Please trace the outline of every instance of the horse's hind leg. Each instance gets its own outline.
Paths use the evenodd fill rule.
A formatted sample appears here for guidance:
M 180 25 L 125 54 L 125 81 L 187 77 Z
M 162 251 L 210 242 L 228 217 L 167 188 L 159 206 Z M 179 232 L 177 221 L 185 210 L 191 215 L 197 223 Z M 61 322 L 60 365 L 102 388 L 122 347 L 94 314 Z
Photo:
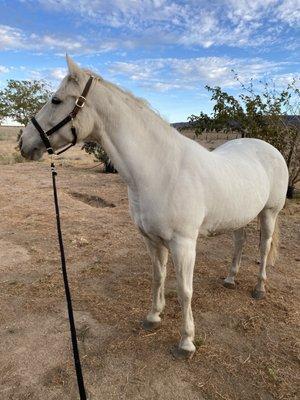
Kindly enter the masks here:
M 224 281 L 223 285 L 228 288 L 234 289 L 236 285 L 235 282 L 235 278 L 239 270 L 242 254 L 242 249 L 244 244 L 246 240 L 246 235 L 245 228 L 241 228 L 233 232 L 234 240 L 234 252 L 232 261 L 228 276 L 226 278 Z
M 151 310 L 148 314 L 146 318 L 143 322 L 144 329 L 149 330 L 154 330 L 160 326 L 161 320 L 160 313 L 163 311 L 165 304 L 164 286 L 166 274 L 166 266 L 168 258 L 168 250 L 162 243 L 158 242 L 154 242 L 145 237 L 145 241 L 152 261 L 153 267 L 153 280 L 152 305 Z
M 253 298 L 258 300 L 264 298 L 266 294 L 265 286 L 266 278 L 266 268 L 268 260 L 268 256 L 270 256 L 271 244 L 272 246 L 272 252 L 275 253 L 276 251 L 277 244 L 275 229 L 278 212 L 271 209 L 264 209 L 259 215 L 261 228 L 260 251 L 260 261 L 258 278 L 258 282 L 254 289 L 252 293 Z

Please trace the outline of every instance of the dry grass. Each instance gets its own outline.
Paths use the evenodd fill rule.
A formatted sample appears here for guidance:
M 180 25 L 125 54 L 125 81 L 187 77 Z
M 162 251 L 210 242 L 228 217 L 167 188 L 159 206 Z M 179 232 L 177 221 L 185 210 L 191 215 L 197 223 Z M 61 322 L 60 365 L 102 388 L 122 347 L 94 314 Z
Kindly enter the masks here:
M 24 159 L 16 148 L 17 144 L 16 142 L 18 133 L 21 127 L 0 127 L 0 165 L 12 165 L 18 163 L 25 162 Z
M 7 149 L 10 151 L 5 151 L 4 149 L 4 153 L 2 153 L 3 149 L 1 147 L 0 154 L 0 165 L 13 165 L 13 164 L 26 162 L 26 161 L 21 155 L 18 151 L 13 151 L 15 150 Z
M 17 136 L 21 128 L 21 127 L 4 126 L 0 126 L 0 141 L 7 141 L 16 142 Z

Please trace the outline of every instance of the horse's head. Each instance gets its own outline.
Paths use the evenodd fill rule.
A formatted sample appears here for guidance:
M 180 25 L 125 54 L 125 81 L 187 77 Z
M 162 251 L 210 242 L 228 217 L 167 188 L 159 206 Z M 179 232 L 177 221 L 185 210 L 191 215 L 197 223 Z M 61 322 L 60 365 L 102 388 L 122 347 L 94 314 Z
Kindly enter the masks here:
M 42 131 L 46 132 L 50 130 L 66 118 L 74 109 L 76 101 L 82 94 L 89 79 L 88 73 L 81 69 L 71 58 L 67 56 L 68 74 L 62 81 L 57 91 L 35 116 L 36 121 Z M 71 128 L 72 123 L 76 129 L 77 136 L 79 135 L 78 140 L 82 141 L 92 133 L 95 119 L 93 103 L 91 98 L 90 92 L 87 96 L 83 109 L 78 109 L 76 115 L 73 120 L 68 122 L 47 137 L 53 150 L 59 149 L 73 142 L 74 138 Z M 20 149 L 23 156 L 33 160 L 39 160 L 46 150 L 45 142 L 43 142 L 41 135 L 36 126 L 31 121 L 23 130 L 20 140 Z M 80 107 L 83 101 L 78 101 Z

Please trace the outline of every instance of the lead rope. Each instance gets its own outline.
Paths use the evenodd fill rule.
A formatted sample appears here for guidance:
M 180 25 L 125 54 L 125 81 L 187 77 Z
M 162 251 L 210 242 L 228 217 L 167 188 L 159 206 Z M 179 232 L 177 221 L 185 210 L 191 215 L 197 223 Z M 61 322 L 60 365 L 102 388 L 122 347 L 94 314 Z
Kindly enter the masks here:
M 74 362 L 77 378 L 78 387 L 80 396 L 80 400 L 87 400 L 82 371 L 78 347 L 76 329 L 73 312 L 71 294 L 69 286 L 66 265 L 63 240 L 60 221 L 60 216 L 59 207 L 56 184 L 56 178 L 57 174 L 55 165 L 53 161 L 51 161 L 51 168 L 54 198 L 57 230 L 59 246 L 60 249 L 61 263 L 64 285 L 67 304 L 69 321 L 70 327 L 71 338 L 73 351 Z

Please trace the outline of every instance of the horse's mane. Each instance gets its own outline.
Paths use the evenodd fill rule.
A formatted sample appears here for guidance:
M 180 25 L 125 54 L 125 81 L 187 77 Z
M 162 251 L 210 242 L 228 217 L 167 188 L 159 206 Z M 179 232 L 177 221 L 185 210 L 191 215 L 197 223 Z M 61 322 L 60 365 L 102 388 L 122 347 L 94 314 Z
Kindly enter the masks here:
M 115 84 L 105 80 L 99 75 L 93 71 L 88 69 L 83 69 L 87 74 L 92 75 L 101 81 L 102 84 L 113 91 L 118 93 L 127 98 L 131 99 L 133 102 L 135 104 L 140 108 L 147 110 L 154 114 L 157 118 L 158 117 L 166 124 L 170 127 L 170 126 L 169 122 L 164 119 L 157 110 L 153 109 L 149 102 L 145 99 L 140 97 L 135 96 L 132 92 L 119 86 Z

